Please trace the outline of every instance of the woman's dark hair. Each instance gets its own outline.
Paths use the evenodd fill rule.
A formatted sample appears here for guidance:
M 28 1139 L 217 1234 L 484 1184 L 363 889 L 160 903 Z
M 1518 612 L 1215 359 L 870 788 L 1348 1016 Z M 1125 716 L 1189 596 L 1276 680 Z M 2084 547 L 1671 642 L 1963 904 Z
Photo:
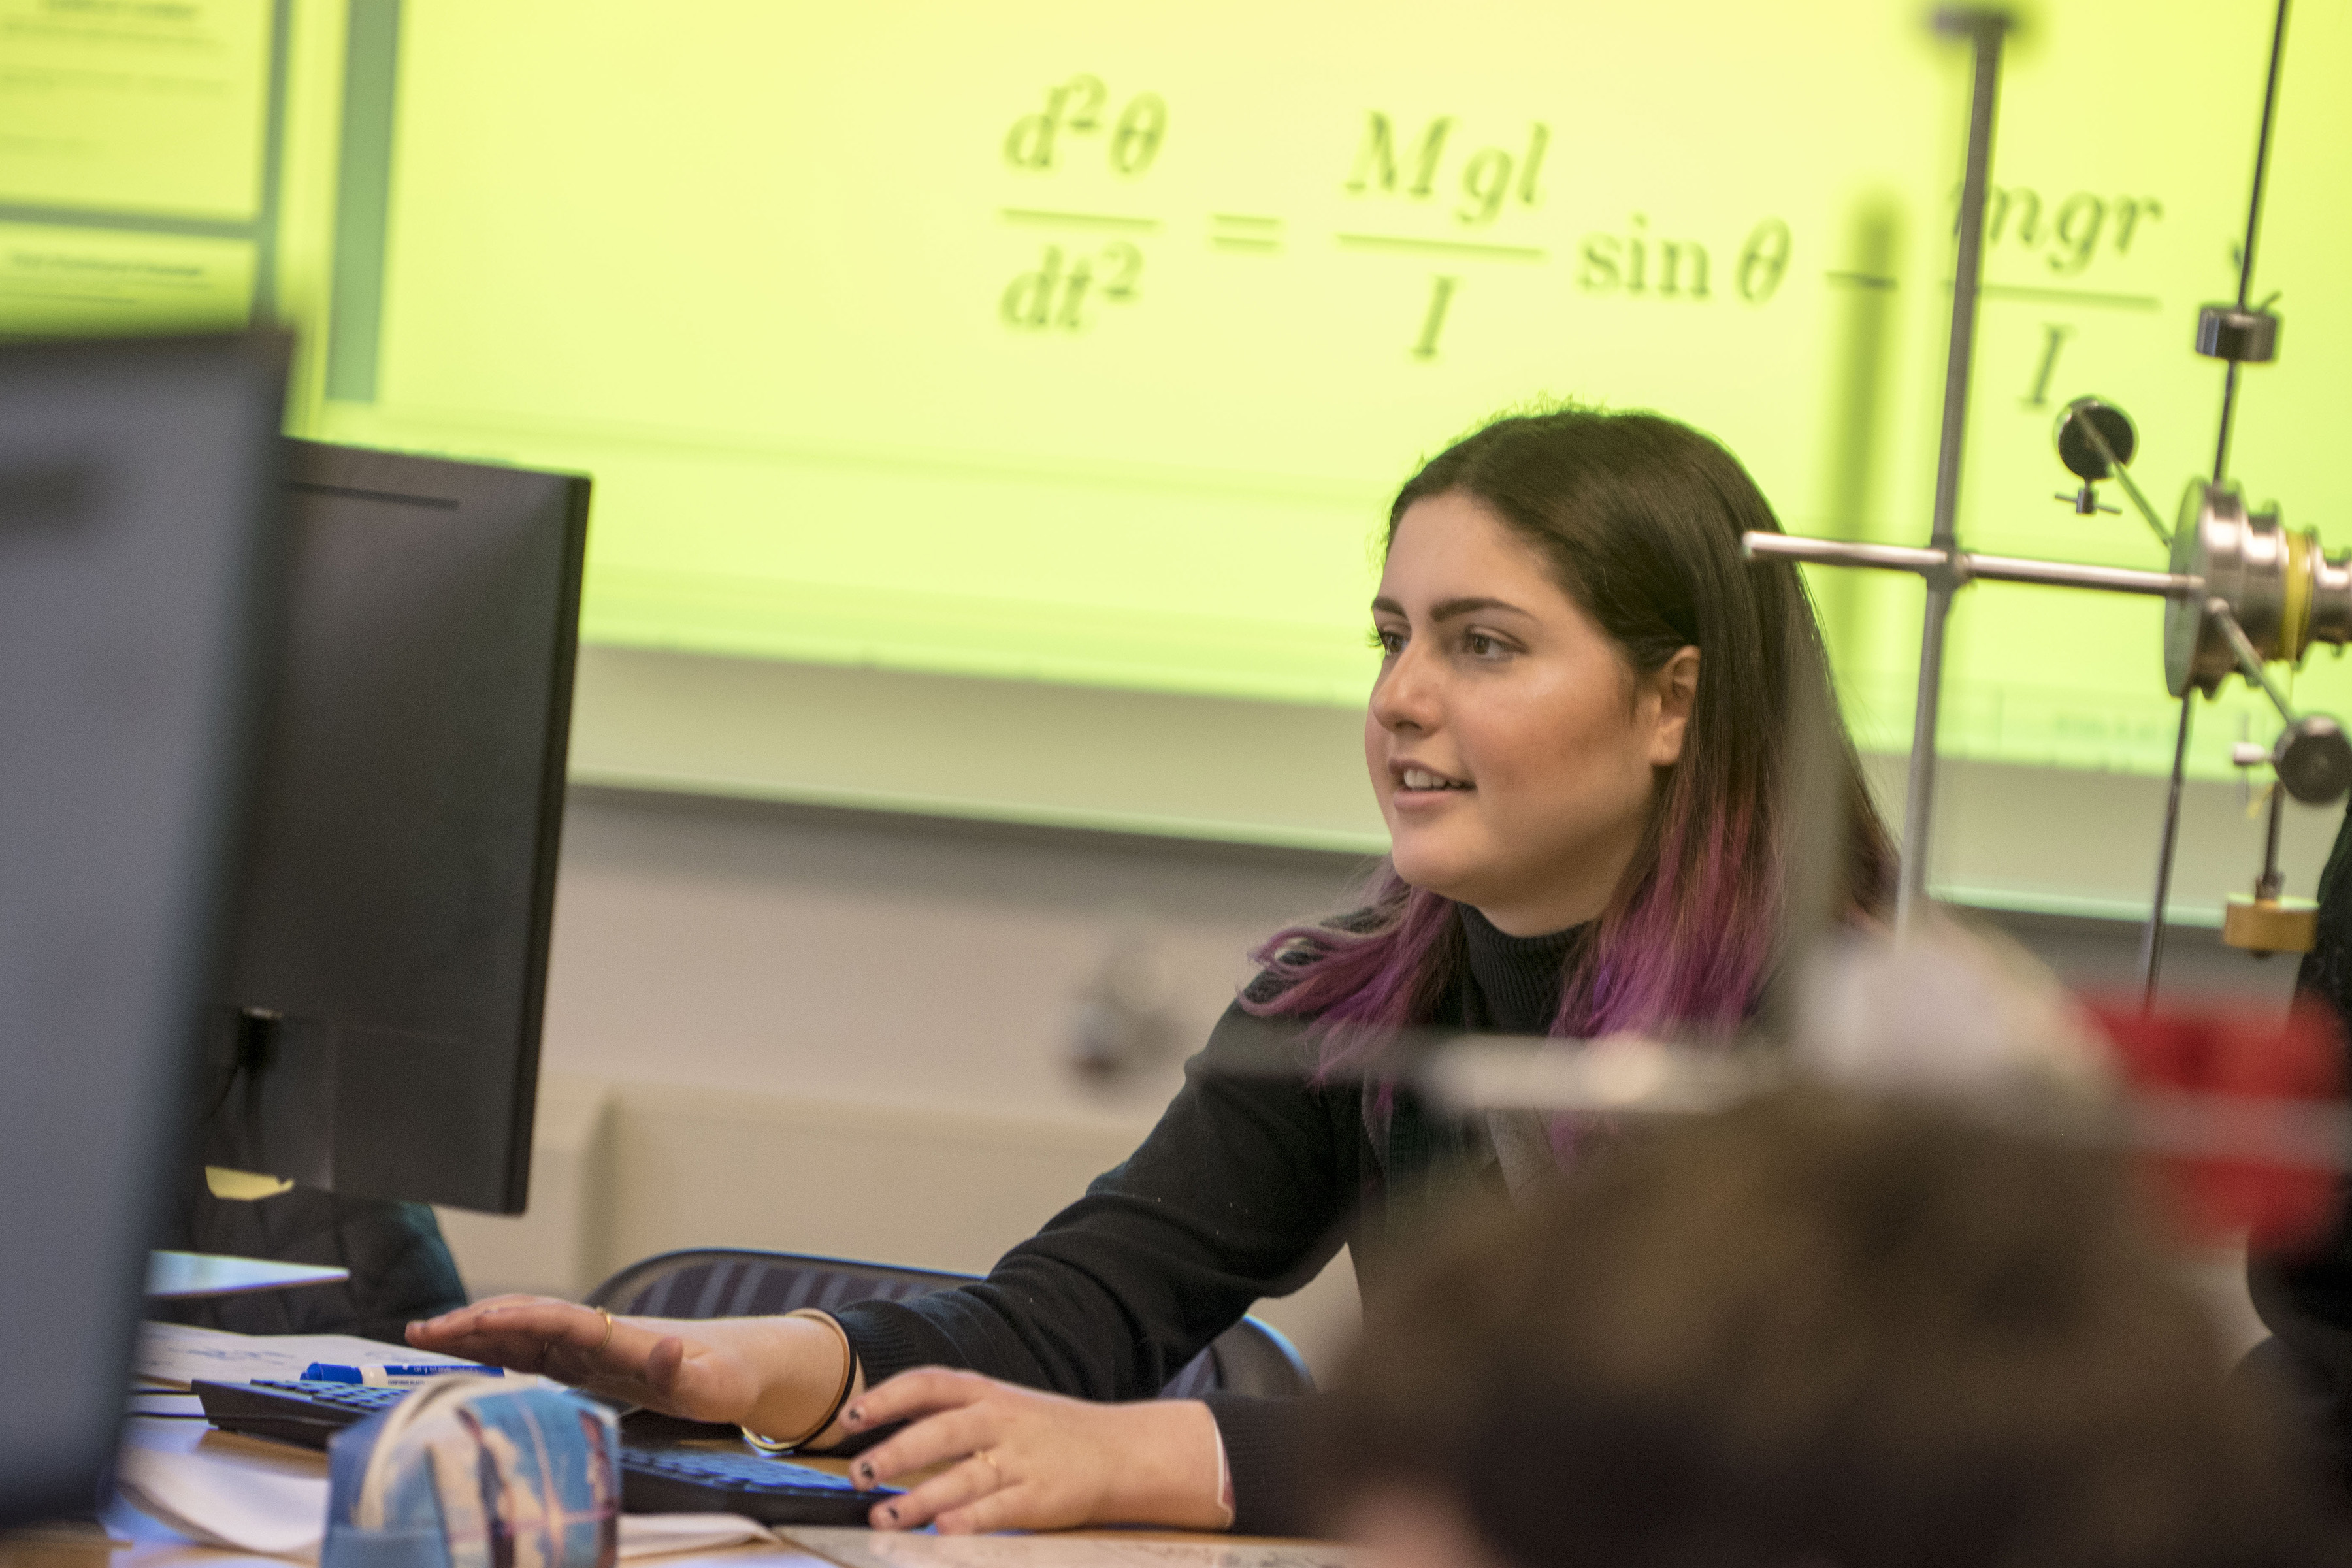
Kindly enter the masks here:
M 1843 894 L 1850 911 L 1876 911 L 1891 886 L 1893 852 L 1836 711 L 1813 609 L 1793 566 L 1744 561 L 1739 540 L 1746 531 L 1779 531 L 1770 508 L 1738 460 L 1707 436 L 1663 416 L 1570 408 L 1498 420 L 1441 453 L 1402 489 L 1390 510 L 1390 541 L 1415 501 L 1448 494 L 1474 499 L 1540 551 L 1567 593 L 1608 635 L 1635 674 L 1651 674 L 1685 646 L 1700 650 L 1696 694 L 1678 763 L 1660 772 L 1643 842 L 1591 941 L 1574 947 L 1553 1034 L 1589 1037 L 1623 1031 L 1728 1032 L 1757 1003 L 1782 915 L 1780 852 L 1789 746 L 1798 713 L 1819 714 L 1848 825 Z M 1386 1031 L 1428 1021 L 1455 983 L 1462 960 L 1458 921 L 1450 900 L 1407 885 L 1385 861 L 1363 908 L 1339 922 L 1280 931 L 1254 955 L 1266 974 L 1244 998 L 1249 1011 L 1311 1016 L 1327 1068 L 1350 1059 Z
M 1997 1134 L 1927 1110 L 1790 1091 L 1619 1148 L 1517 1211 L 1485 1219 L 1369 1311 L 1316 1451 L 1334 1521 L 1367 1489 L 1398 1488 L 1450 1504 L 1496 1560 L 1517 1568 L 1587 1563 L 1615 1568 L 2269 1568 L 2342 1561 L 2341 1545 L 2307 1471 L 2248 1392 L 2227 1384 L 2210 1321 L 2143 1221 L 2127 1170 L 2088 1150 Z

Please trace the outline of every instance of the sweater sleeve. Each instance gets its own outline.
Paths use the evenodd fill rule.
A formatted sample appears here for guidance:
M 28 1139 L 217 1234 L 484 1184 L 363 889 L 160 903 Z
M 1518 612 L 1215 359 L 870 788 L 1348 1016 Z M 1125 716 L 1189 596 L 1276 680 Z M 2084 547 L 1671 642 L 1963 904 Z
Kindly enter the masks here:
M 1306 1507 L 1310 1489 L 1306 1471 L 1309 1430 L 1328 1395 L 1318 1394 L 1300 1398 L 1271 1398 L 1213 1392 L 1203 1397 L 1219 1428 L 1233 1486 L 1234 1513 L 1229 1531 L 1244 1535 L 1304 1535 L 1318 1528 Z
M 836 1310 L 870 1384 L 918 1365 L 960 1366 L 1010 1382 L 1102 1402 L 1150 1398 L 1261 1296 L 1285 1294 L 1306 1283 L 1337 1251 L 1356 1195 L 1360 1121 L 1354 1094 L 1318 1089 L 1306 1079 L 1307 1049 L 1294 1026 L 1255 1019 L 1230 1008 L 1203 1050 L 1186 1064 L 1185 1083 L 1144 1142 L 1033 1237 L 1009 1251 L 985 1279 L 901 1303 L 866 1302 Z M 1238 1497 L 1245 1460 L 1231 1447 Z

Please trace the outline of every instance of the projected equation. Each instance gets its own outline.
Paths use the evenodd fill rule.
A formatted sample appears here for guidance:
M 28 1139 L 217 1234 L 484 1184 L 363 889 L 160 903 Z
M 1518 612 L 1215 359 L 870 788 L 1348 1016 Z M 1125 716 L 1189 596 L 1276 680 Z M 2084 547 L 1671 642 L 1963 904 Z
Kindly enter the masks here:
M 1279 214 L 1223 212 L 1201 214 L 1199 232 L 1212 249 L 1240 261 L 1282 258 L 1300 240 L 1423 263 L 1398 317 L 1415 358 L 1433 359 L 1442 351 L 1451 307 L 1478 268 L 1554 265 L 1554 247 L 1511 232 L 1514 223 L 1543 209 L 1552 129 L 1530 120 L 1508 144 L 1479 142 L 1454 115 L 1439 114 L 1415 123 L 1372 110 L 1360 125 L 1348 167 L 1331 173 L 1361 214 L 1361 224 L 1310 235 Z M 1574 289 L 1582 294 L 1763 307 L 1779 292 L 1790 263 L 1794 237 L 1782 217 L 1761 216 L 1736 236 L 1654 235 L 1644 216 L 1635 213 L 1618 230 L 1584 233 L 1568 254 Z M 1172 227 L 1164 216 L 1008 205 L 998 212 L 1003 223 L 1049 231 L 1030 266 L 1006 281 L 998 299 L 999 320 L 1015 331 L 1085 333 L 1108 313 L 1143 301 L 1150 241 Z M 1170 108 L 1157 91 L 1116 94 L 1101 78 L 1082 74 L 1045 89 L 1042 106 L 1019 116 L 1003 134 L 1004 165 L 1026 176 L 1047 175 L 1081 160 L 1097 160 L 1122 181 L 1143 186 L 1169 134 Z M 1455 231 L 1441 237 L 1382 231 L 1399 218 L 1429 219 Z
M 1530 119 L 1507 141 L 1471 134 L 1463 117 L 1440 113 L 1415 121 L 1370 109 L 1351 129 L 1346 166 L 1325 170 L 1355 221 L 1311 226 L 1277 213 L 1206 212 L 1178 218 L 1128 210 L 1091 210 L 1024 201 L 997 209 L 1003 225 L 1044 232 L 1028 264 L 1004 282 L 995 302 L 1002 325 L 1015 333 L 1082 335 L 1143 300 L 1152 246 L 1192 229 L 1212 251 L 1243 265 L 1285 258 L 1305 247 L 1381 255 L 1419 264 L 1395 291 L 1391 329 L 1411 357 L 1433 361 L 1444 352 L 1453 306 L 1486 268 L 1559 268 L 1563 289 L 1583 299 L 1762 310 L 1782 297 L 1799 240 L 1787 217 L 1763 211 L 1704 232 L 1667 231 L 1639 211 L 1560 243 L 1536 219 L 1545 207 L 1553 127 Z M 2079 191 L 2049 198 L 2034 188 L 1996 186 L 1989 195 L 1987 238 L 1992 259 L 2039 263 L 2051 283 L 1990 283 L 1988 298 L 2139 310 L 2158 308 L 2155 296 L 2095 291 L 2075 282 L 2104 258 L 2128 256 L 2134 238 L 2165 215 L 2157 197 Z M 1144 195 L 1171 130 L 1170 105 L 1156 90 L 1117 93 L 1098 76 L 1081 74 L 1044 89 L 1042 106 L 1020 114 L 1002 134 L 1002 163 L 1042 194 L 1057 172 L 1095 163 L 1114 176 L 1120 193 Z M 2037 357 L 2027 405 L 2042 406 L 2074 325 L 2045 321 L 2034 326 Z M 1892 290 L 1897 281 L 1882 268 L 1826 268 L 1819 276 L 1830 287 Z

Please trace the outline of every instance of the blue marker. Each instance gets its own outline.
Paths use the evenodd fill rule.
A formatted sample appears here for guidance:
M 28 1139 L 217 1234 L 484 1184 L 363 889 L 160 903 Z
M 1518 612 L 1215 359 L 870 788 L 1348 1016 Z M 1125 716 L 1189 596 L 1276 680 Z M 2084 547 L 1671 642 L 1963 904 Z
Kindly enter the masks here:
M 504 1376 L 503 1369 L 494 1366 L 469 1364 L 401 1364 L 356 1366 L 313 1363 L 301 1374 L 302 1381 L 352 1384 L 371 1386 L 416 1386 L 438 1376 L 457 1373 L 495 1376 Z

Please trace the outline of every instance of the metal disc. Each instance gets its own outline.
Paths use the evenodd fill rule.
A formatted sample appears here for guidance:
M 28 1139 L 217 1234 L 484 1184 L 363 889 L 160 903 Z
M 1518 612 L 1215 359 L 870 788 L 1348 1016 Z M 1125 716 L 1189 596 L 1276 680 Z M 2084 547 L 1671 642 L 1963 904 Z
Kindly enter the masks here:
M 2118 461 L 2128 465 L 2136 452 L 2136 431 L 2129 418 L 2119 409 L 2095 397 L 2081 397 L 2071 402 L 2059 418 L 2053 434 L 2059 458 L 2066 468 L 2087 482 L 2110 479 L 2113 468 L 2099 454 L 2084 427 L 2093 424 Z
M 2203 356 L 2238 363 L 2267 363 L 2276 358 L 2280 319 L 2270 311 L 2218 304 L 2201 308 L 2195 338 L 2196 352 Z
M 2325 805 L 2337 799 L 2352 789 L 2352 747 L 2335 721 L 2324 715 L 2305 715 L 2281 742 L 2273 766 L 2279 782 L 2293 798 L 2306 805 Z
M 2238 668 L 2236 658 L 2219 624 L 2206 614 L 2205 602 L 2217 597 L 2226 603 L 2253 649 L 2265 660 L 2280 658 L 2292 545 L 2275 510 L 2250 514 L 2242 493 L 2233 486 L 2214 486 L 2192 479 L 2184 495 L 2172 543 L 2172 571 L 2202 580 L 2203 595 L 2168 601 L 2164 637 L 2168 688 L 2178 697 L 2193 686 L 2210 697 Z
M 2199 647 L 2205 632 L 2205 612 L 2201 595 L 2169 599 L 2166 603 L 2164 631 L 2164 660 L 2167 687 L 2174 697 L 2184 697 L 2190 689 Z M 2194 478 L 2188 484 L 2179 507 L 2171 542 L 2170 571 L 2175 574 L 2206 578 L 2206 550 L 2212 514 L 2207 500 L 2211 487 Z M 2210 696 L 2216 684 L 2203 687 Z

